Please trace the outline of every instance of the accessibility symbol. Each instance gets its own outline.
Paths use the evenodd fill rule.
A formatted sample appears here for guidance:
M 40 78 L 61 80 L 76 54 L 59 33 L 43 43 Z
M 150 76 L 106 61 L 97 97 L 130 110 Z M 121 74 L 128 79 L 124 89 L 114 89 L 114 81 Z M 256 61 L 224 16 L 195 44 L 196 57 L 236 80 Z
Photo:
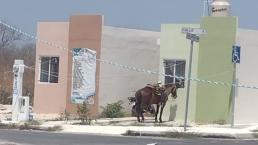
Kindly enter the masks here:
M 232 62 L 235 63 L 240 63 L 240 51 L 241 47 L 239 46 L 233 46 L 232 55 Z

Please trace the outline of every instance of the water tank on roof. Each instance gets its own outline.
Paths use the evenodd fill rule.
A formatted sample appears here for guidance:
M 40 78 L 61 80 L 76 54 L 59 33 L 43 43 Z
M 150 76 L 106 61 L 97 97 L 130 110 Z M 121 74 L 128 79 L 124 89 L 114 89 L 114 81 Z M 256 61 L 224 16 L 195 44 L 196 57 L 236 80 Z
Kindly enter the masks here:
M 219 17 L 228 16 L 230 15 L 230 4 L 228 0 L 213 0 L 212 4 L 211 5 L 211 16 Z

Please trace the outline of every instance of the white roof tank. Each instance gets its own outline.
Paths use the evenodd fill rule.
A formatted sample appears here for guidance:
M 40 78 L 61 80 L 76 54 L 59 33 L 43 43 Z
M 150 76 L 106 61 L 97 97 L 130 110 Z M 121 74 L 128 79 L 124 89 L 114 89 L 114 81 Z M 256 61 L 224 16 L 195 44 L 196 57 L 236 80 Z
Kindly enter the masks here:
M 211 5 L 211 16 L 220 17 L 226 16 L 230 16 L 230 4 L 228 0 L 213 0 L 212 4 Z

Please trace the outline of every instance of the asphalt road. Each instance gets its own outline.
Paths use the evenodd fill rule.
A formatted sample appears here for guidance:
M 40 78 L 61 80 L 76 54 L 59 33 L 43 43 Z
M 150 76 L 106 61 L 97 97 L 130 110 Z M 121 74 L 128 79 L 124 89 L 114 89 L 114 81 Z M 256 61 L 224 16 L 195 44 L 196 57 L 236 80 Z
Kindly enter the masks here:
M 159 145 L 258 145 L 258 140 L 245 140 L 223 139 L 203 139 L 199 138 L 187 139 L 172 139 L 162 138 L 140 137 L 121 137 L 109 136 L 93 135 L 71 134 L 51 133 L 47 132 L 29 131 L 7 130 L 0 130 L 0 145 L 5 145 L 4 141 L 5 142 L 11 142 L 15 144 L 36 145 L 144 145 L 152 143 L 156 143 Z

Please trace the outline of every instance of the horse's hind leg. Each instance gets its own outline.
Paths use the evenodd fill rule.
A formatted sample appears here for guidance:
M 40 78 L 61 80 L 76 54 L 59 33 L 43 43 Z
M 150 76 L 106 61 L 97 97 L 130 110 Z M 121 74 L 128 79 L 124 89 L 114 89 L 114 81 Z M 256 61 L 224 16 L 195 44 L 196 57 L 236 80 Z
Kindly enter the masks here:
M 155 122 L 158 122 L 157 118 L 159 110 L 160 105 L 158 104 L 157 103 L 157 107 L 155 115 Z
M 144 118 L 142 109 L 141 108 L 141 113 L 140 113 L 142 118 L 141 122 L 144 122 Z

